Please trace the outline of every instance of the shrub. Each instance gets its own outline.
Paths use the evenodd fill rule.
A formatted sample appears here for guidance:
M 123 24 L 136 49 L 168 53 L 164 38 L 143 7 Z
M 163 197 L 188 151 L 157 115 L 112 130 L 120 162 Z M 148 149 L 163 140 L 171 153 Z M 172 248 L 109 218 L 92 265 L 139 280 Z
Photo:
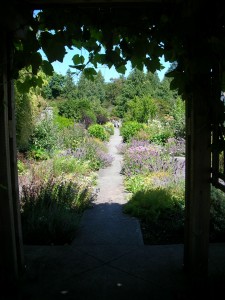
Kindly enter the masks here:
M 74 122 L 74 120 L 72 119 L 67 118 L 63 116 L 57 115 L 54 118 L 54 124 L 60 129 L 67 128 L 73 126 Z
M 184 187 L 182 184 L 176 193 L 176 186 L 162 188 L 158 187 L 147 190 L 139 191 L 135 193 L 124 207 L 124 212 L 136 217 L 140 220 L 144 242 L 146 244 L 163 244 L 182 243 L 184 236 Z
M 70 155 L 65 155 L 63 156 L 56 156 L 53 160 L 53 175 L 57 177 L 64 173 L 66 174 L 70 173 L 81 174 L 88 174 L 89 171 L 90 173 L 90 168 L 88 167 L 88 163 L 80 160 Z
M 145 129 L 146 132 L 149 138 L 149 140 L 150 142 L 162 145 L 164 145 L 168 139 L 169 138 L 173 136 L 173 132 L 170 127 L 165 125 L 159 120 L 154 119 L 154 120 L 151 121 Z
M 24 244 L 60 244 L 71 243 L 75 236 L 81 214 L 89 206 L 93 196 L 88 188 L 80 188 L 78 185 L 71 181 L 56 181 L 51 178 L 46 182 L 43 181 L 37 185 L 33 183 L 22 187 L 21 198 L 21 215 Z
M 97 114 L 97 123 L 102 125 L 107 123 L 108 121 L 108 117 L 106 115 L 102 114 Z
M 160 216 L 166 211 L 174 209 L 179 206 L 177 205 L 178 201 L 177 200 L 168 188 L 158 188 L 160 187 L 154 189 L 142 191 L 139 191 L 133 195 L 129 201 L 124 207 L 124 212 L 130 214 L 143 220 L 147 222 L 151 221 L 157 222 Z
M 26 164 L 21 161 L 21 160 L 17 160 L 17 164 L 18 174 L 20 175 L 24 174 L 27 170 L 27 166 L 25 165 Z
M 45 149 L 41 148 L 35 148 L 35 146 L 34 146 L 30 148 L 28 156 L 30 159 L 34 159 L 38 161 L 43 160 L 45 160 L 49 159 L 49 154 Z
M 109 135 L 103 126 L 98 124 L 93 124 L 95 125 L 91 125 L 88 129 L 88 133 L 93 137 L 98 138 L 103 141 L 105 141 L 109 140 Z
M 131 176 L 126 178 L 125 182 L 124 182 L 126 190 L 129 192 L 134 193 L 134 194 L 141 190 L 144 190 L 145 185 L 144 182 L 145 176 L 141 175 L 134 175 L 136 176 Z
M 60 103 L 59 102 L 58 108 L 59 112 L 58 112 L 60 116 L 63 116 L 69 119 L 78 120 L 80 119 L 81 115 L 80 116 L 80 111 L 78 109 L 78 101 L 69 99 L 71 100 L 64 101 Z
M 98 139 L 91 138 L 86 141 L 85 148 L 86 153 L 85 155 L 85 159 L 87 159 L 90 163 L 92 170 L 99 170 L 100 168 L 104 168 L 112 164 L 113 158 L 109 153 L 108 155 L 108 151 L 104 143 L 103 143 Z
M 83 145 L 87 137 L 87 134 L 86 130 L 83 125 L 79 124 L 74 124 L 74 126 L 66 128 L 61 129 L 59 133 L 59 138 L 60 148 L 63 149 L 75 149 Z
M 145 130 L 146 129 L 142 129 L 136 133 L 133 137 L 134 139 L 139 140 L 143 140 L 141 141 L 145 140 L 148 141 L 150 140 L 149 135 Z
M 185 154 L 185 140 L 181 138 L 177 139 L 178 138 L 169 138 L 166 143 L 165 146 L 166 151 L 171 155 L 176 156 L 184 156 Z
M 106 131 L 107 131 L 109 135 L 113 135 L 114 133 L 114 127 L 113 123 L 109 122 L 108 121 L 105 125 L 104 123 L 104 127 Z
M 53 122 L 48 120 L 44 120 L 37 124 L 31 137 L 30 145 L 32 149 L 42 149 L 50 153 L 51 152 L 56 148 L 58 139 L 58 133 L 57 128 L 53 123 Z
M 120 130 L 124 142 L 129 142 L 134 135 L 143 128 L 143 124 L 139 123 L 135 121 L 127 121 L 129 122 L 124 122 Z
M 124 158 L 123 162 L 122 173 L 127 176 L 138 174 L 149 174 L 147 173 L 161 170 L 166 171 L 173 171 L 173 165 L 169 156 L 163 153 L 158 145 L 151 144 L 146 141 L 140 141 L 132 140 L 127 148 L 124 153 Z

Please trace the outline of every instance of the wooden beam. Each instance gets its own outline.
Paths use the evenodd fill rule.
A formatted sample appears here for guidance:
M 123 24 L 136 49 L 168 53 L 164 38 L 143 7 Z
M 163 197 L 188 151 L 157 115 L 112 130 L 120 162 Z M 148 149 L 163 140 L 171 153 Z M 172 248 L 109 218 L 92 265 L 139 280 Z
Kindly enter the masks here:
M 0 291 L 4 293 L 4 286 L 8 290 L 6 292 L 10 293 L 8 287 L 10 282 L 12 289 L 14 284 L 16 284 L 18 277 L 20 268 L 22 265 L 22 246 L 19 215 L 18 190 L 16 176 L 17 169 L 15 155 L 15 134 L 14 127 L 12 99 L 10 74 L 9 64 L 10 66 L 9 56 L 8 39 L 6 34 L 2 31 L 1 64 L 2 66 L 0 75 L 1 79 L 0 92 L 0 161 L 0 236 L 1 243 L 0 252 L 0 278 L 3 289 Z M 15 171 L 11 171 L 13 167 Z
M 161 3 L 166 1 L 160 0 L 21 0 L 23 1 L 19 0 L 17 1 L 21 2 L 35 4 L 77 4 L 106 4 L 110 5 L 114 3 L 129 3 L 127 4 L 134 3 Z M 173 1 L 173 0 L 169 2 L 176 3 L 181 1 L 183 0 L 177 1 Z
M 15 108 L 14 81 L 11 77 L 11 67 L 12 63 L 13 55 L 9 55 L 11 59 L 8 59 L 8 70 L 9 70 L 7 74 L 8 78 L 7 82 L 8 92 L 8 115 L 9 133 L 10 167 L 12 194 L 13 209 L 15 229 L 16 248 L 17 258 L 17 264 L 19 273 L 22 273 L 24 270 L 24 255 L 22 234 L 21 215 L 20 211 L 19 192 L 18 174 L 17 159 L 16 129 Z M 12 46 L 8 43 L 8 53 L 11 53 Z
M 189 275 L 195 280 L 204 280 L 208 275 L 208 254 L 209 232 L 210 191 L 210 177 L 211 173 L 210 169 L 211 165 L 211 152 L 210 143 L 211 139 L 210 122 L 210 109 L 209 100 L 210 94 L 209 90 L 210 84 L 209 78 L 204 78 L 204 75 L 197 77 L 193 80 L 198 83 L 198 88 L 194 89 L 191 96 L 186 101 L 186 181 L 186 206 L 184 256 L 184 266 Z

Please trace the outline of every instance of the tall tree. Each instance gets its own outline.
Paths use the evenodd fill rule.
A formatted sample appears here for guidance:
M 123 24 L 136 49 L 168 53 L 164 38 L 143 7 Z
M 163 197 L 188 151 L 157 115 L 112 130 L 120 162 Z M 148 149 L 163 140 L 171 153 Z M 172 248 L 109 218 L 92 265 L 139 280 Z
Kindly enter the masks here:
M 75 84 L 73 79 L 73 75 L 70 69 L 68 69 L 64 78 L 64 84 L 62 92 L 62 96 L 66 99 L 75 99 L 77 96 L 77 88 Z
M 81 99 L 85 98 L 90 100 L 93 101 L 97 99 L 99 99 L 101 103 L 104 101 L 105 95 L 105 87 L 104 78 L 102 75 L 101 71 L 100 71 L 94 76 L 93 80 L 88 79 L 83 72 L 81 75 L 77 85 L 78 89 L 78 98 Z
M 48 85 L 43 89 L 43 94 L 45 98 L 50 99 L 55 99 L 63 94 L 64 89 L 65 85 L 65 77 L 62 75 L 55 72 L 54 71 L 53 75 L 50 80 Z
M 122 118 L 127 111 L 128 107 L 127 105 L 128 101 L 133 99 L 136 97 L 140 97 L 140 98 L 146 95 L 150 95 L 151 93 L 151 84 L 146 75 L 143 71 L 141 71 L 136 68 L 134 68 L 130 73 L 127 78 L 125 82 L 121 91 L 121 94 L 117 97 L 116 102 L 117 107 L 116 108 L 117 115 Z
M 127 112 L 124 117 L 124 120 L 129 121 L 136 121 L 140 123 L 147 123 L 153 119 L 155 117 L 157 109 L 155 102 L 150 96 L 145 96 L 141 97 L 135 96 L 133 100 L 128 101 L 128 108 Z
M 108 104 L 115 105 L 116 103 L 116 98 L 121 94 L 124 84 L 126 80 L 127 79 L 123 76 L 118 77 L 120 78 L 112 78 L 109 82 L 105 84 L 105 100 Z

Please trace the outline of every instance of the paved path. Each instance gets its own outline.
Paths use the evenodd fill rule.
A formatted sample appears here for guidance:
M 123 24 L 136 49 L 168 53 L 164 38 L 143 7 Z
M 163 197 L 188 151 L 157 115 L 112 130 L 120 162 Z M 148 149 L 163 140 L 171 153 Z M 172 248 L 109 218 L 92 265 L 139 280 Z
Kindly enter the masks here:
M 140 226 L 138 220 L 123 213 L 122 211 L 123 205 L 127 202 L 123 184 L 123 177 L 120 173 L 122 164 L 122 155 L 118 154 L 117 146 L 123 141 L 118 128 L 115 128 L 115 132 L 108 144 L 109 154 L 113 156 L 114 159 L 111 166 L 108 167 L 99 171 L 98 185 L 97 189 L 99 192 L 96 200 L 92 208 L 86 211 L 85 211 L 77 237 L 74 241 L 74 245 L 78 245 L 93 244 L 98 245 L 102 244 L 107 245 L 143 245 L 143 241 Z

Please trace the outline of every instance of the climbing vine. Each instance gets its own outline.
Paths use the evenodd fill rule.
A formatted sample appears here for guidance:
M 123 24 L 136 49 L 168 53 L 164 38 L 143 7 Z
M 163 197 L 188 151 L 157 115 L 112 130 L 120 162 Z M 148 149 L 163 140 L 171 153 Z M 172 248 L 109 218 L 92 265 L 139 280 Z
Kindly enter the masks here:
M 177 88 L 182 97 L 196 86 L 196 74 L 212 74 L 216 64 L 220 63 L 220 74 L 222 82 L 225 65 L 225 44 L 221 37 L 225 35 L 224 19 L 225 15 L 224 4 L 220 3 L 212 5 L 201 1 L 188 0 L 190 1 L 166 1 L 162 3 L 128 4 L 76 4 L 70 6 L 60 5 L 52 7 L 44 6 L 34 14 L 32 9 L 18 8 L 25 21 L 21 24 L 20 28 L 14 29 L 14 78 L 20 69 L 27 66 L 32 66 L 32 76 L 27 76 L 24 86 L 28 88 L 32 85 L 41 85 L 41 80 L 36 74 L 41 67 L 45 73 L 51 75 L 53 70 L 51 64 L 55 60 L 62 62 L 66 52 L 66 47 L 80 49 L 80 54 L 74 55 L 72 68 L 74 72 L 81 71 L 89 78 L 96 74 L 95 67 L 99 64 L 106 64 L 109 68 L 114 65 L 118 73 L 125 74 L 127 61 L 131 61 L 132 66 L 142 70 L 145 66 L 148 71 L 154 72 L 161 68 L 159 57 L 165 54 L 165 59 L 171 62 L 176 62 L 176 68 L 167 75 L 172 77 L 171 88 Z M 86 49 L 90 54 L 86 63 L 81 49 Z M 37 50 L 43 50 L 47 57 L 45 61 Z

